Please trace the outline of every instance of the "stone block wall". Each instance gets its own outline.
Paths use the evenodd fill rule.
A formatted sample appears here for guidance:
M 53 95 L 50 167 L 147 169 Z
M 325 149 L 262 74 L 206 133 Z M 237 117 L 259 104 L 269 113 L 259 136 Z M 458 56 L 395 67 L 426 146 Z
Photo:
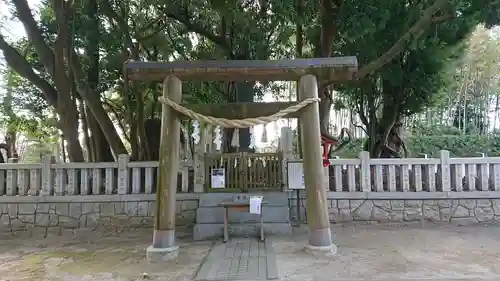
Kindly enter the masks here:
M 428 221 L 437 222 L 462 223 L 468 224 L 472 223 L 495 222 L 500 221 L 500 199 L 452 199 L 430 200 L 349 200 L 328 199 L 329 205 L 329 215 L 331 223 L 341 223 L 357 221 L 384 222 L 397 222 Z M 301 220 L 307 220 L 307 215 L 306 204 L 305 199 L 300 199 L 300 204 Z M 296 199 L 290 199 L 290 214 L 292 219 L 296 219 Z
M 98 202 L 90 202 L 89 198 L 85 198 L 84 202 L 59 202 L 53 203 L 39 202 L 35 196 L 33 202 L 0 203 L 0 232 L 10 232 L 15 233 L 21 231 L 37 232 L 46 235 L 50 233 L 60 233 L 64 231 L 73 231 L 77 229 L 97 229 L 101 228 L 113 231 L 119 231 L 124 229 L 145 228 L 152 228 L 156 203 L 151 196 L 137 197 L 127 201 L 113 200 L 112 196 L 108 196 L 109 200 L 97 200 Z M 197 198 L 180 199 L 176 203 L 177 218 L 176 223 L 181 226 L 193 226 L 196 220 L 196 210 L 198 206 Z
M 81 229 L 116 231 L 139 228 L 152 228 L 154 214 L 156 206 L 154 195 L 90 195 L 88 196 L 14 196 L 0 196 L 0 234 L 26 232 L 46 235 L 67 232 L 72 232 Z M 422 221 L 468 223 L 495 222 L 500 221 L 500 199 L 470 199 L 410 200 L 401 199 L 397 200 L 384 200 L 378 199 L 354 200 L 329 198 L 329 215 L 332 223 L 343 223 L 356 221 L 377 222 L 403 222 Z M 196 223 L 196 216 L 199 203 L 199 194 L 180 194 L 176 203 L 177 221 L 178 226 L 193 227 Z M 291 221 L 296 219 L 296 198 L 289 198 L 289 208 Z M 302 198 L 300 202 L 300 212 L 302 222 L 307 219 L 306 201 Z

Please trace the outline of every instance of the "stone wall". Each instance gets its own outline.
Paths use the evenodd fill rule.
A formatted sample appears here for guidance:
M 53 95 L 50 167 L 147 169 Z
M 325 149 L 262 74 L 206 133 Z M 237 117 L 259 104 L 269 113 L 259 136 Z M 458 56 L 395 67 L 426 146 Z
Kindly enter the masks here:
M 357 221 L 388 222 L 400 222 L 423 221 L 461 223 L 470 223 L 493 222 L 500 221 L 500 199 L 459 199 L 423 200 L 362 200 L 328 199 L 329 205 L 329 213 L 330 221 L 334 223 L 341 223 Z M 300 199 L 300 204 L 301 220 L 306 220 L 307 216 L 305 199 Z M 296 219 L 296 199 L 290 199 L 290 210 L 292 219 Z
M 0 232 L 14 232 L 24 231 L 42 233 L 46 235 L 50 233 L 57 233 L 74 231 L 78 229 L 105 229 L 113 231 L 119 231 L 124 229 L 143 228 L 153 228 L 153 220 L 156 204 L 153 196 L 145 196 L 131 196 L 125 201 L 122 196 L 113 198 L 113 196 L 83 196 L 79 198 L 73 196 L 64 202 L 44 202 L 36 197 L 31 200 L 22 200 L 28 202 L 0 203 Z M 196 211 L 198 204 L 198 198 L 182 198 L 176 203 L 177 218 L 176 225 L 185 226 L 192 226 L 196 220 Z M 58 201 L 64 201 L 61 195 Z M 79 199 L 87 202 L 78 202 Z M 89 201 L 100 201 L 98 202 L 88 202 Z M 90 200 L 98 198 L 100 200 Z
M 152 228 L 156 204 L 154 195 L 91 195 L 87 196 L 0 196 L 0 234 L 9 232 L 13 233 L 26 232 L 47 235 L 51 233 L 73 232 L 81 229 L 86 230 L 92 230 L 121 231 L 126 229 L 143 228 Z M 376 199 L 356 200 L 343 198 L 339 199 L 328 198 L 330 220 L 334 223 L 341 223 L 357 221 L 386 222 L 400 222 L 423 221 L 462 223 L 469 223 L 492 222 L 500 221 L 500 199 L 435 199 L 414 200 L 398 199 L 388 200 Z M 196 217 L 199 200 L 199 194 L 179 194 L 176 202 L 177 220 L 177 225 L 190 228 L 196 224 Z M 296 220 L 296 198 L 289 198 L 290 220 Z M 305 199 L 301 198 L 300 203 L 301 221 L 306 220 Z

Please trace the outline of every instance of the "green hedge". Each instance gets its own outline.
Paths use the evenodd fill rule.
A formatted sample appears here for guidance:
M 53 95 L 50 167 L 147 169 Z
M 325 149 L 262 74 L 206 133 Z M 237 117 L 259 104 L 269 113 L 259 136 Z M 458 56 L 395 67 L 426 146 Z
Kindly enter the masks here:
M 413 136 L 405 139 L 409 152 L 409 157 L 415 157 L 424 154 L 434 157 L 438 155 L 439 150 L 449 150 L 452 156 L 459 157 L 478 156 L 477 152 L 485 153 L 489 156 L 500 156 L 500 136 L 496 135 L 484 136 L 456 135 L 445 135 L 443 136 L 417 137 Z M 349 158 L 356 157 L 362 149 L 364 139 L 358 139 L 352 141 L 347 147 L 337 154 L 339 156 L 343 158 Z

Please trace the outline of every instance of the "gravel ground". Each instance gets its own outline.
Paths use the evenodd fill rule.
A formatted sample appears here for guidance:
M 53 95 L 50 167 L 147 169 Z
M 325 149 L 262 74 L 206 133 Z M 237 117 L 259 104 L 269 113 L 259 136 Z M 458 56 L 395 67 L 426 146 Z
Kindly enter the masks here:
M 281 280 L 305 281 L 360 280 L 413 280 L 431 279 L 435 280 L 478 279 L 500 279 L 500 227 L 490 226 L 427 226 L 423 228 L 416 226 L 370 225 L 337 225 L 332 228 L 335 234 L 338 247 L 338 255 L 328 258 L 314 257 L 304 252 L 303 247 L 307 240 L 306 229 L 298 229 L 293 237 L 271 237 L 277 257 L 277 263 Z M 35 238 L 28 235 L 18 233 L 14 236 L 7 234 L 0 236 L 0 280 L 16 281 L 21 280 L 51 280 L 113 281 L 148 280 L 177 281 L 192 280 L 213 242 L 192 242 L 189 237 L 179 239 L 180 251 L 178 259 L 164 264 L 148 264 L 145 260 L 145 250 L 151 242 L 151 230 L 139 230 L 134 232 L 52 236 L 48 238 Z M 143 273 L 147 273 L 147 277 L 143 278 Z

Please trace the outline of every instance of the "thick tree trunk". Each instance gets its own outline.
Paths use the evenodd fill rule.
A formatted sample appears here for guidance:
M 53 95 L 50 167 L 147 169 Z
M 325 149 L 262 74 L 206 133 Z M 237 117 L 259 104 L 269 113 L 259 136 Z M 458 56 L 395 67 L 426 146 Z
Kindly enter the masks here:
M 255 96 L 254 90 L 255 82 L 242 82 L 237 84 L 237 102 L 254 102 L 254 94 Z M 249 148 L 250 142 L 250 128 L 244 129 L 239 129 L 239 138 L 240 152 L 252 152 L 254 149 Z
M 77 109 L 72 109 L 71 103 L 68 103 L 68 107 L 59 104 L 59 93 L 54 87 L 35 73 L 31 66 L 21 54 L 15 49 L 10 46 L 0 35 L 0 48 L 3 52 L 5 60 L 12 69 L 20 75 L 28 80 L 41 90 L 45 99 L 56 111 L 63 122 L 58 122 L 58 127 L 66 138 L 68 145 L 68 153 L 71 160 L 76 161 L 81 159 L 80 154 L 83 155 L 81 152 L 81 145 L 79 149 L 79 142 L 75 142 L 78 138 L 78 133 L 74 124 L 69 121 L 73 117 L 68 113 L 75 113 Z M 52 59 L 51 64 L 54 68 L 54 62 L 55 58 L 52 54 L 51 59 Z M 52 67 L 51 72 L 55 77 L 53 68 Z
M 399 107 L 396 100 L 389 96 L 388 94 L 384 100 L 384 104 L 382 110 L 382 115 L 380 119 L 371 119 L 368 130 L 367 131 L 369 135 L 364 147 L 364 150 L 369 151 L 372 158 L 399 158 L 403 156 L 401 149 L 403 148 L 405 157 L 407 153 L 401 134 L 402 127 L 403 125 L 400 118 Z
M 130 99 L 127 96 L 126 101 L 127 107 L 127 117 L 129 125 L 130 137 L 131 154 L 131 158 L 134 162 L 135 161 L 139 160 L 139 150 L 140 150 L 138 137 L 137 132 L 138 134 L 138 128 L 137 130 L 138 125 L 135 118 L 134 117 L 134 113 L 133 113 Z M 125 94 L 128 95 L 128 93 Z
M 319 104 L 320 124 L 320 131 L 324 134 L 329 134 L 329 127 L 330 117 L 331 107 L 333 103 L 332 97 L 329 89 L 325 86 L 319 86 L 318 89 L 318 93 L 321 100 Z
M 103 132 L 96 119 L 90 114 L 88 114 L 88 126 L 90 130 L 90 140 L 92 144 L 93 152 L 93 162 L 113 162 L 114 160 L 108 141 L 107 141 Z
M 340 9 L 343 3 L 343 0 L 332 1 L 330 0 L 321 0 L 320 36 L 316 46 L 315 45 L 314 53 L 316 57 L 331 57 L 334 40 L 337 33 L 336 22 Z M 330 112 L 333 101 L 331 89 L 321 81 L 319 81 L 318 90 L 318 95 L 321 100 L 319 106 L 320 129 L 323 134 L 329 134 L 328 126 L 329 127 Z
M 85 52 L 89 62 L 89 67 L 86 75 L 89 86 L 92 91 L 100 95 L 98 87 L 99 83 L 99 75 L 100 71 L 99 66 L 99 51 L 100 33 L 96 31 L 99 30 L 99 19 L 95 15 L 99 13 L 97 0 L 87 0 L 85 3 L 85 12 L 88 17 L 88 29 L 86 35 L 86 48 Z M 93 155 L 92 160 L 96 162 L 109 162 L 114 160 L 109 143 L 97 121 L 92 114 L 88 114 L 90 112 L 87 112 L 88 127 L 91 133 L 89 137 L 93 145 Z
M 251 152 L 254 150 L 249 148 L 250 140 L 250 132 L 249 128 L 243 129 L 239 129 L 239 148 L 230 146 L 231 144 L 234 132 L 234 129 L 230 128 L 223 130 L 223 145 L 222 149 L 226 152 Z M 231 91 L 228 92 L 228 102 L 254 102 L 253 99 L 255 94 L 254 91 L 255 82 L 241 82 L 236 84 L 236 88 L 233 96 Z
M 60 115 L 61 123 L 63 134 L 67 143 L 67 150 L 68 156 L 71 162 L 84 162 L 83 151 L 79 139 L 78 134 L 78 130 L 77 125 L 79 124 L 74 119 L 78 120 L 77 118 L 73 118 L 73 116 L 69 118 L 64 116 L 66 115 L 73 115 L 68 113 L 67 113 L 64 115 Z M 76 116 L 76 107 L 74 113 Z
M 68 144 L 68 153 L 71 162 L 83 162 L 84 160 L 82 147 L 79 141 L 78 126 L 78 113 L 75 101 L 72 96 L 70 76 L 66 72 L 66 65 L 64 61 L 65 46 L 67 43 L 68 33 L 67 22 L 64 18 L 59 24 L 58 29 L 58 36 L 55 43 L 54 80 L 56 87 L 58 90 L 58 98 L 57 107 L 60 113 L 60 124 L 64 127 L 66 132 L 65 136 Z
M 147 141 L 148 139 L 148 145 L 150 148 L 150 159 L 153 161 L 159 161 L 159 149 L 161 138 L 160 134 L 161 132 L 161 120 L 157 119 L 147 119 L 144 125 L 145 131 L 148 136 Z M 181 129 L 180 138 L 181 147 L 184 147 L 185 142 L 182 131 Z
M 69 48 L 69 35 L 66 30 L 64 33 L 66 36 L 66 50 L 65 54 L 69 67 L 73 72 L 78 90 L 79 94 L 87 103 L 92 113 L 99 124 L 103 132 L 106 137 L 115 156 L 128 153 L 117 131 L 102 105 L 99 94 L 92 90 L 81 68 L 81 64 L 78 56 L 73 48 Z M 46 44 L 29 10 L 26 0 L 15 0 L 16 3 L 20 3 L 26 11 L 23 10 L 24 18 L 23 23 L 31 30 L 26 33 L 40 35 L 41 38 L 37 38 L 39 47 L 48 53 L 44 55 L 53 57 L 53 52 Z M 52 0 L 52 6 L 55 12 L 57 22 L 59 26 L 66 25 L 66 16 L 71 13 L 71 9 L 68 10 L 67 3 L 62 0 Z M 43 59 L 46 68 L 49 68 L 50 63 L 47 56 Z M 34 22 L 34 26 L 28 25 L 24 21 Z M 21 8 L 16 5 L 18 13 Z M 37 49 L 37 53 L 42 57 L 42 55 Z
M 370 152 L 370 158 L 401 158 L 406 155 L 407 152 L 405 147 L 403 147 L 403 141 L 404 141 L 401 137 L 401 123 L 397 123 L 389 128 L 387 127 L 381 127 L 373 134 L 369 136 L 365 143 L 365 150 Z M 383 145 L 384 131 L 386 130 L 390 130 L 390 134 L 387 140 L 386 145 Z

